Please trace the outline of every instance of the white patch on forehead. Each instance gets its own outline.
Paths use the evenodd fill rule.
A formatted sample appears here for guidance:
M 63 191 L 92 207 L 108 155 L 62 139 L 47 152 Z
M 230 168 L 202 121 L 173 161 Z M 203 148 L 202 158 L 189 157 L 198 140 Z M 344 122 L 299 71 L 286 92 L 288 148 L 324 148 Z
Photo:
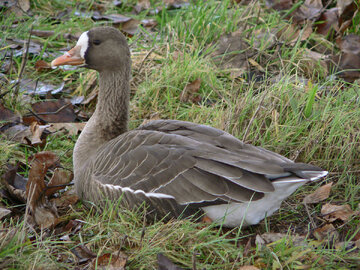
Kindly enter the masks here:
M 87 31 L 83 33 L 82 33 L 78 40 L 77 44 L 76 45 L 76 46 L 80 46 L 81 50 L 80 48 L 80 54 L 83 59 L 85 54 L 85 53 L 88 47 L 88 43 L 89 39 L 88 35 L 88 31 Z

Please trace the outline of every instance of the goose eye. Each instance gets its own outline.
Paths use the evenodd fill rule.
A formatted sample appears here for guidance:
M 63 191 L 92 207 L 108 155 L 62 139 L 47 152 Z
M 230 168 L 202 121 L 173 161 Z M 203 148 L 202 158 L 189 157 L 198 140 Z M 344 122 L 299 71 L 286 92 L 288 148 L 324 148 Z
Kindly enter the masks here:
M 93 43 L 95 45 L 100 45 L 101 41 L 99 40 L 94 40 Z

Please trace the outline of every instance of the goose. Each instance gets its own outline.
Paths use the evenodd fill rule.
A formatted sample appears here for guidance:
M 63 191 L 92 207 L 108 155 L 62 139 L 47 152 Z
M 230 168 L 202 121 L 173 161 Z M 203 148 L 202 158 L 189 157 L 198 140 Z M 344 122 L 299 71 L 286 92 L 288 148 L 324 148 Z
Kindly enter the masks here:
M 81 133 L 75 145 L 73 155 L 74 181 L 77 194 L 85 202 L 89 202 L 101 208 L 108 203 L 119 203 L 121 207 L 132 209 L 146 204 L 148 216 L 159 218 L 182 218 L 201 213 L 205 222 L 214 222 L 225 227 L 247 226 L 256 224 L 279 209 L 283 200 L 292 194 L 297 188 L 310 181 L 314 181 L 325 176 L 328 172 L 312 164 L 298 163 L 271 151 L 245 143 L 228 133 L 209 126 L 176 120 L 157 120 L 146 123 L 133 130 L 128 130 L 128 121 L 130 89 L 129 84 L 131 73 L 131 55 L 126 39 L 120 31 L 111 27 L 96 27 L 81 34 L 74 48 L 52 61 L 52 67 L 64 65 L 76 65 L 96 70 L 99 74 L 99 91 L 96 109 Z

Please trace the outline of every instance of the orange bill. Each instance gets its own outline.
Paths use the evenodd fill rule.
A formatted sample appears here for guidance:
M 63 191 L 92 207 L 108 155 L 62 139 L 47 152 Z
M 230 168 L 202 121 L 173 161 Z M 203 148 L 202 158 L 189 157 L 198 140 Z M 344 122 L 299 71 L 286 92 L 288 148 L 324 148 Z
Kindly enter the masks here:
M 63 55 L 55 59 L 51 62 L 51 66 L 53 67 L 63 65 L 81 65 L 85 63 L 84 59 L 82 58 L 80 52 L 81 48 L 80 46 L 76 46 L 70 50 Z

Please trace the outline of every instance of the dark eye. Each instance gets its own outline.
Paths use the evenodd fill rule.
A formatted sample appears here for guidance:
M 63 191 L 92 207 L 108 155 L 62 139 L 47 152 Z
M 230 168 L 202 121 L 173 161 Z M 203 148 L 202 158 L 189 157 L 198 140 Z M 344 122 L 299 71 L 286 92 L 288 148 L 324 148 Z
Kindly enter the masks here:
M 101 41 L 99 40 L 94 40 L 93 43 L 95 45 L 100 45 L 101 43 Z

